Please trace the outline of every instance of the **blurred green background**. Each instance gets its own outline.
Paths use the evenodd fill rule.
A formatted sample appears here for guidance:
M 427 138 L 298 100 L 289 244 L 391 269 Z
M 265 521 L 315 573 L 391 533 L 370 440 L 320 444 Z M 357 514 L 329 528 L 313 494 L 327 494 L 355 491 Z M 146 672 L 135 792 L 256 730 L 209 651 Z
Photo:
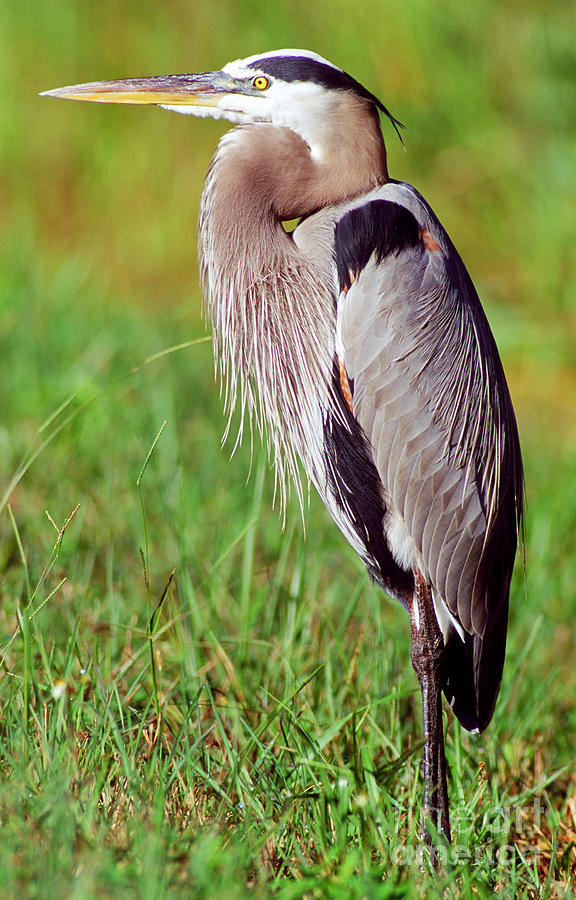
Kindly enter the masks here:
M 9 635 L 15 627 L 14 602 L 39 579 L 55 538 L 45 510 L 61 525 L 79 502 L 58 563 L 70 586 L 50 604 L 63 635 L 73 619 L 124 627 L 142 614 L 141 567 L 136 547 L 146 542 L 151 578 L 159 590 L 176 557 L 183 572 L 218 572 L 223 584 L 256 555 L 261 571 L 278 558 L 283 542 L 277 514 L 271 511 L 272 478 L 266 477 L 261 513 L 257 481 L 245 489 L 249 449 L 230 463 L 218 447 L 223 426 L 209 343 L 199 344 L 146 363 L 148 357 L 204 335 L 196 258 L 196 227 L 200 193 L 211 155 L 226 126 L 151 109 L 66 103 L 38 97 L 38 92 L 68 84 L 126 76 L 207 70 L 262 50 L 290 47 L 312 48 L 352 74 L 378 96 L 405 125 L 404 147 L 384 122 L 391 174 L 418 187 L 443 221 L 476 283 L 501 351 L 519 423 L 527 478 L 526 575 L 519 564 L 514 587 L 506 697 L 513 692 L 517 734 L 524 709 L 533 710 L 524 750 L 514 750 L 518 770 L 529 752 L 535 778 L 561 764 L 574 768 L 570 736 L 575 724 L 576 515 L 576 9 L 573 2 L 520 0 L 387 0 L 274 0 L 197 0 L 113 0 L 21 0 L 0 5 L 0 583 L 2 632 Z M 314 561 L 322 591 L 339 573 L 343 593 L 352 591 L 362 569 L 312 497 L 310 557 L 321 546 L 322 561 Z M 145 521 L 134 483 L 163 420 L 169 420 L 151 462 Z M 213 628 L 233 632 L 239 621 L 232 588 L 223 605 L 210 607 Z M 262 530 L 238 561 L 230 551 L 255 511 Z M 401 634 L 408 668 L 406 621 L 388 603 L 383 614 L 391 635 Z M 514 672 L 536 621 L 527 678 L 515 680 Z M 287 511 L 290 541 L 300 526 L 295 504 Z M 240 587 L 242 613 L 247 615 L 251 594 L 244 578 Z M 110 660 L 122 649 L 118 632 L 111 628 Z M 249 615 L 242 624 L 244 638 L 251 628 Z M 7 513 L 9 501 L 19 535 Z
M 392 176 L 413 183 L 428 199 L 456 243 L 478 287 L 500 347 L 517 412 L 527 468 L 528 526 L 534 527 L 540 505 L 557 495 L 557 479 L 562 473 L 566 517 L 574 491 L 576 432 L 576 102 L 575 10 L 573 2 L 540 4 L 524 0 L 481 0 L 476 3 L 368 0 L 360 5 L 347 2 L 177 2 L 61 0 L 57 3 L 25 1 L 0 7 L 0 282 L 2 362 L 0 401 L 17 429 L 19 413 L 32 415 L 22 391 L 18 344 L 23 331 L 30 351 L 42 358 L 45 329 L 56 328 L 70 356 L 105 330 L 112 317 L 137 316 L 147 337 L 146 353 L 163 348 L 160 323 L 176 323 L 168 342 L 203 335 L 196 263 L 196 228 L 199 197 L 211 154 L 226 126 L 149 109 L 64 103 L 38 97 L 39 90 L 95 79 L 217 68 L 230 59 L 281 46 L 310 47 L 345 68 L 376 93 L 405 125 L 405 151 L 389 126 L 384 125 Z M 71 359 L 49 359 L 38 379 L 45 392 L 34 413 L 39 423 L 78 386 L 70 373 Z M 62 319 L 87 324 L 86 333 L 75 333 L 76 343 L 64 336 Z M 188 366 L 205 367 L 209 352 L 190 351 Z M 93 347 L 95 368 L 109 351 Z M 550 534 L 546 552 L 561 553 Z M 186 415 L 196 417 L 193 400 Z M 201 390 L 216 390 L 205 380 Z
M 195 234 L 199 194 L 211 153 L 225 125 L 199 122 L 153 110 L 69 106 L 37 97 L 39 90 L 82 81 L 130 75 L 212 69 L 239 56 L 283 46 L 311 47 L 343 67 L 376 92 L 405 124 L 406 153 L 389 127 L 386 134 L 392 174 L 415 184 L 431 202 L 457 244 L 484 298 L 501 345 L 525 440 L 543 441 L 563 455 L 576 440 L 576 382 L 574 374 L 574 236 L 576 232 L 574 6 L 571 2 L 543 4 L 519 0 L 482 0 L 474 3 L 368 0 L 360 5 L 347 2 L 177 2 L 35 2 L 23 0 L 0 10 L 0 191 L 0 235 L 3 273 L 24 267 L 39 289 L 71 266 L 107 303 L 139 306 L 152 316 L 186 306 L 192 318 L 198 311 Z

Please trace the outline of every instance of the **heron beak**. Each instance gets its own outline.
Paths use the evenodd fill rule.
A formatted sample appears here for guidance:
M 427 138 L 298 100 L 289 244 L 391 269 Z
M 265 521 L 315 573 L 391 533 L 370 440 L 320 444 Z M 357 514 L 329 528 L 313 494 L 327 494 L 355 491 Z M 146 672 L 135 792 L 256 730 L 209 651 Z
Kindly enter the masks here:
M 189 106 L 206 107 L 216 107 L 225 93 L 237 92 L 233 80 L 223 72 L 204 73 L 162 76 L 140 77 L 110 81 L 88 83 L 65 87 L 43 92 L 41 96 L 96 102 L 157 105 L 175 107 Z

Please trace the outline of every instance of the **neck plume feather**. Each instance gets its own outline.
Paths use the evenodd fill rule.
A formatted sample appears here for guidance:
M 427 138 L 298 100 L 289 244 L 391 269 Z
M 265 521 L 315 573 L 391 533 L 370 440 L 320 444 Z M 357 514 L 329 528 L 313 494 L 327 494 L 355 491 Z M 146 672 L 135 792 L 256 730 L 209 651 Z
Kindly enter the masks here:
M 276 486 L 283 507 L 292 481 L 302 507 L 303 491 L 298 468 L 298 456 L 311 480 L 318 485 L 326 480 L 322 465 L 323 417 L 332 403 L 332 371 L 335 348 L 336 312 L 331 259 L 303 253 L 282 227 L 282 219 L 295 218 L 363 193 L 385 180 L 385 162 L 354 185 L 345 182 L 344 193 L 329 189 L 330 180 L 322 166 L 312 161 L 308 146 L 288 128 L 260 125 L 236 128 L 225 135 L 212 161 L 202 198 L 199 234 L 200 262 L 207 311 L 212 323 L 215 352 L 228 415 L 227 437 L 235 407 L 240 406 L 239 444 L 246 424 L 255 425 L 266 440 L 276 470 Z

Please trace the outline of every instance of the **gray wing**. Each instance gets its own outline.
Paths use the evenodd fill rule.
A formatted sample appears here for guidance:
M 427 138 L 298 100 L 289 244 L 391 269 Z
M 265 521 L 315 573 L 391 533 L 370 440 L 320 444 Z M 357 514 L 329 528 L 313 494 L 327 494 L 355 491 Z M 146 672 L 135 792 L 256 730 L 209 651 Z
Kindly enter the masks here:
M 448 694 L 464 724 L 472 697 L 462 699 L 461 715 L 458 711 L 458 688 L 450 685 L 458 679 L 467 654 L 472 670 L 475 713 L 467 722 L 482 728 L 491 717 L 503 666 L 509 588 L 522 507 L 522 466 L 515 419 L 497 349 L 473 285 L 459 257 L 433 213 L 411 186 L 392 184 L 381 189 L 377 198 L 351 209 L 336 226 L 335 246 L 341 290 L 337 318 L 337 349 L 351 388 L 353 414 L 367 437 L 382 484 L 385 503 L 384 531 L 395 562 L 404 570 L 420 569 L 432 588 L 437 614 L 454 671 L 448 666 Z

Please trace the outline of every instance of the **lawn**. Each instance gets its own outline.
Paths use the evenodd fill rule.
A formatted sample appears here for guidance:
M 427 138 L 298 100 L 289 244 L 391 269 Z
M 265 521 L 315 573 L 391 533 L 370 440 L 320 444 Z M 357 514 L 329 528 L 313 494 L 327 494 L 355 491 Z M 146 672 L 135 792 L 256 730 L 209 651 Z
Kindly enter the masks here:
M 0 896 L 10 898 L 259 897 L 573 896 L 576 883 L 575 727 L 576 515 L 576 169 L 574 10 L 566 3 L 538 11 L 528 0 L 459 5 L 369 1 L 357 9 L 343 3 L 146 3 L 61 0 L 56 7 L 24 0 L 0 10 L 0 661 Z M 496 715 L 485 735 L 469 736 L 445 711 L 454 839 L 441 873 L 432 874 L 417 856 L 421 736 L 419 691 L 410 663 L 408 620 L 402 610 L 375 587 L 312 493 L 304 527 L 296 501 L 289 501 L 285 525 L 273 501 L 273 474 L 260 444 L 221 447 L 222 407 L 201 312 L 195 238 L 198 201 L 209 158 L 225 126 L 144 109 L 108 108 L 38 99 L 37 92 L 73 82 L 126 75 L 215 68 L 232 58 L 279 46 L 309 46 L 353 72 L 406 124 L 404 151 L 390 128 L 386 132 L 392 173 L 422 189 L 446 225 L 477 282 L 502 354 L 519 421 L 526 471 L 526 535 L 513 580 L 507 661 Z

